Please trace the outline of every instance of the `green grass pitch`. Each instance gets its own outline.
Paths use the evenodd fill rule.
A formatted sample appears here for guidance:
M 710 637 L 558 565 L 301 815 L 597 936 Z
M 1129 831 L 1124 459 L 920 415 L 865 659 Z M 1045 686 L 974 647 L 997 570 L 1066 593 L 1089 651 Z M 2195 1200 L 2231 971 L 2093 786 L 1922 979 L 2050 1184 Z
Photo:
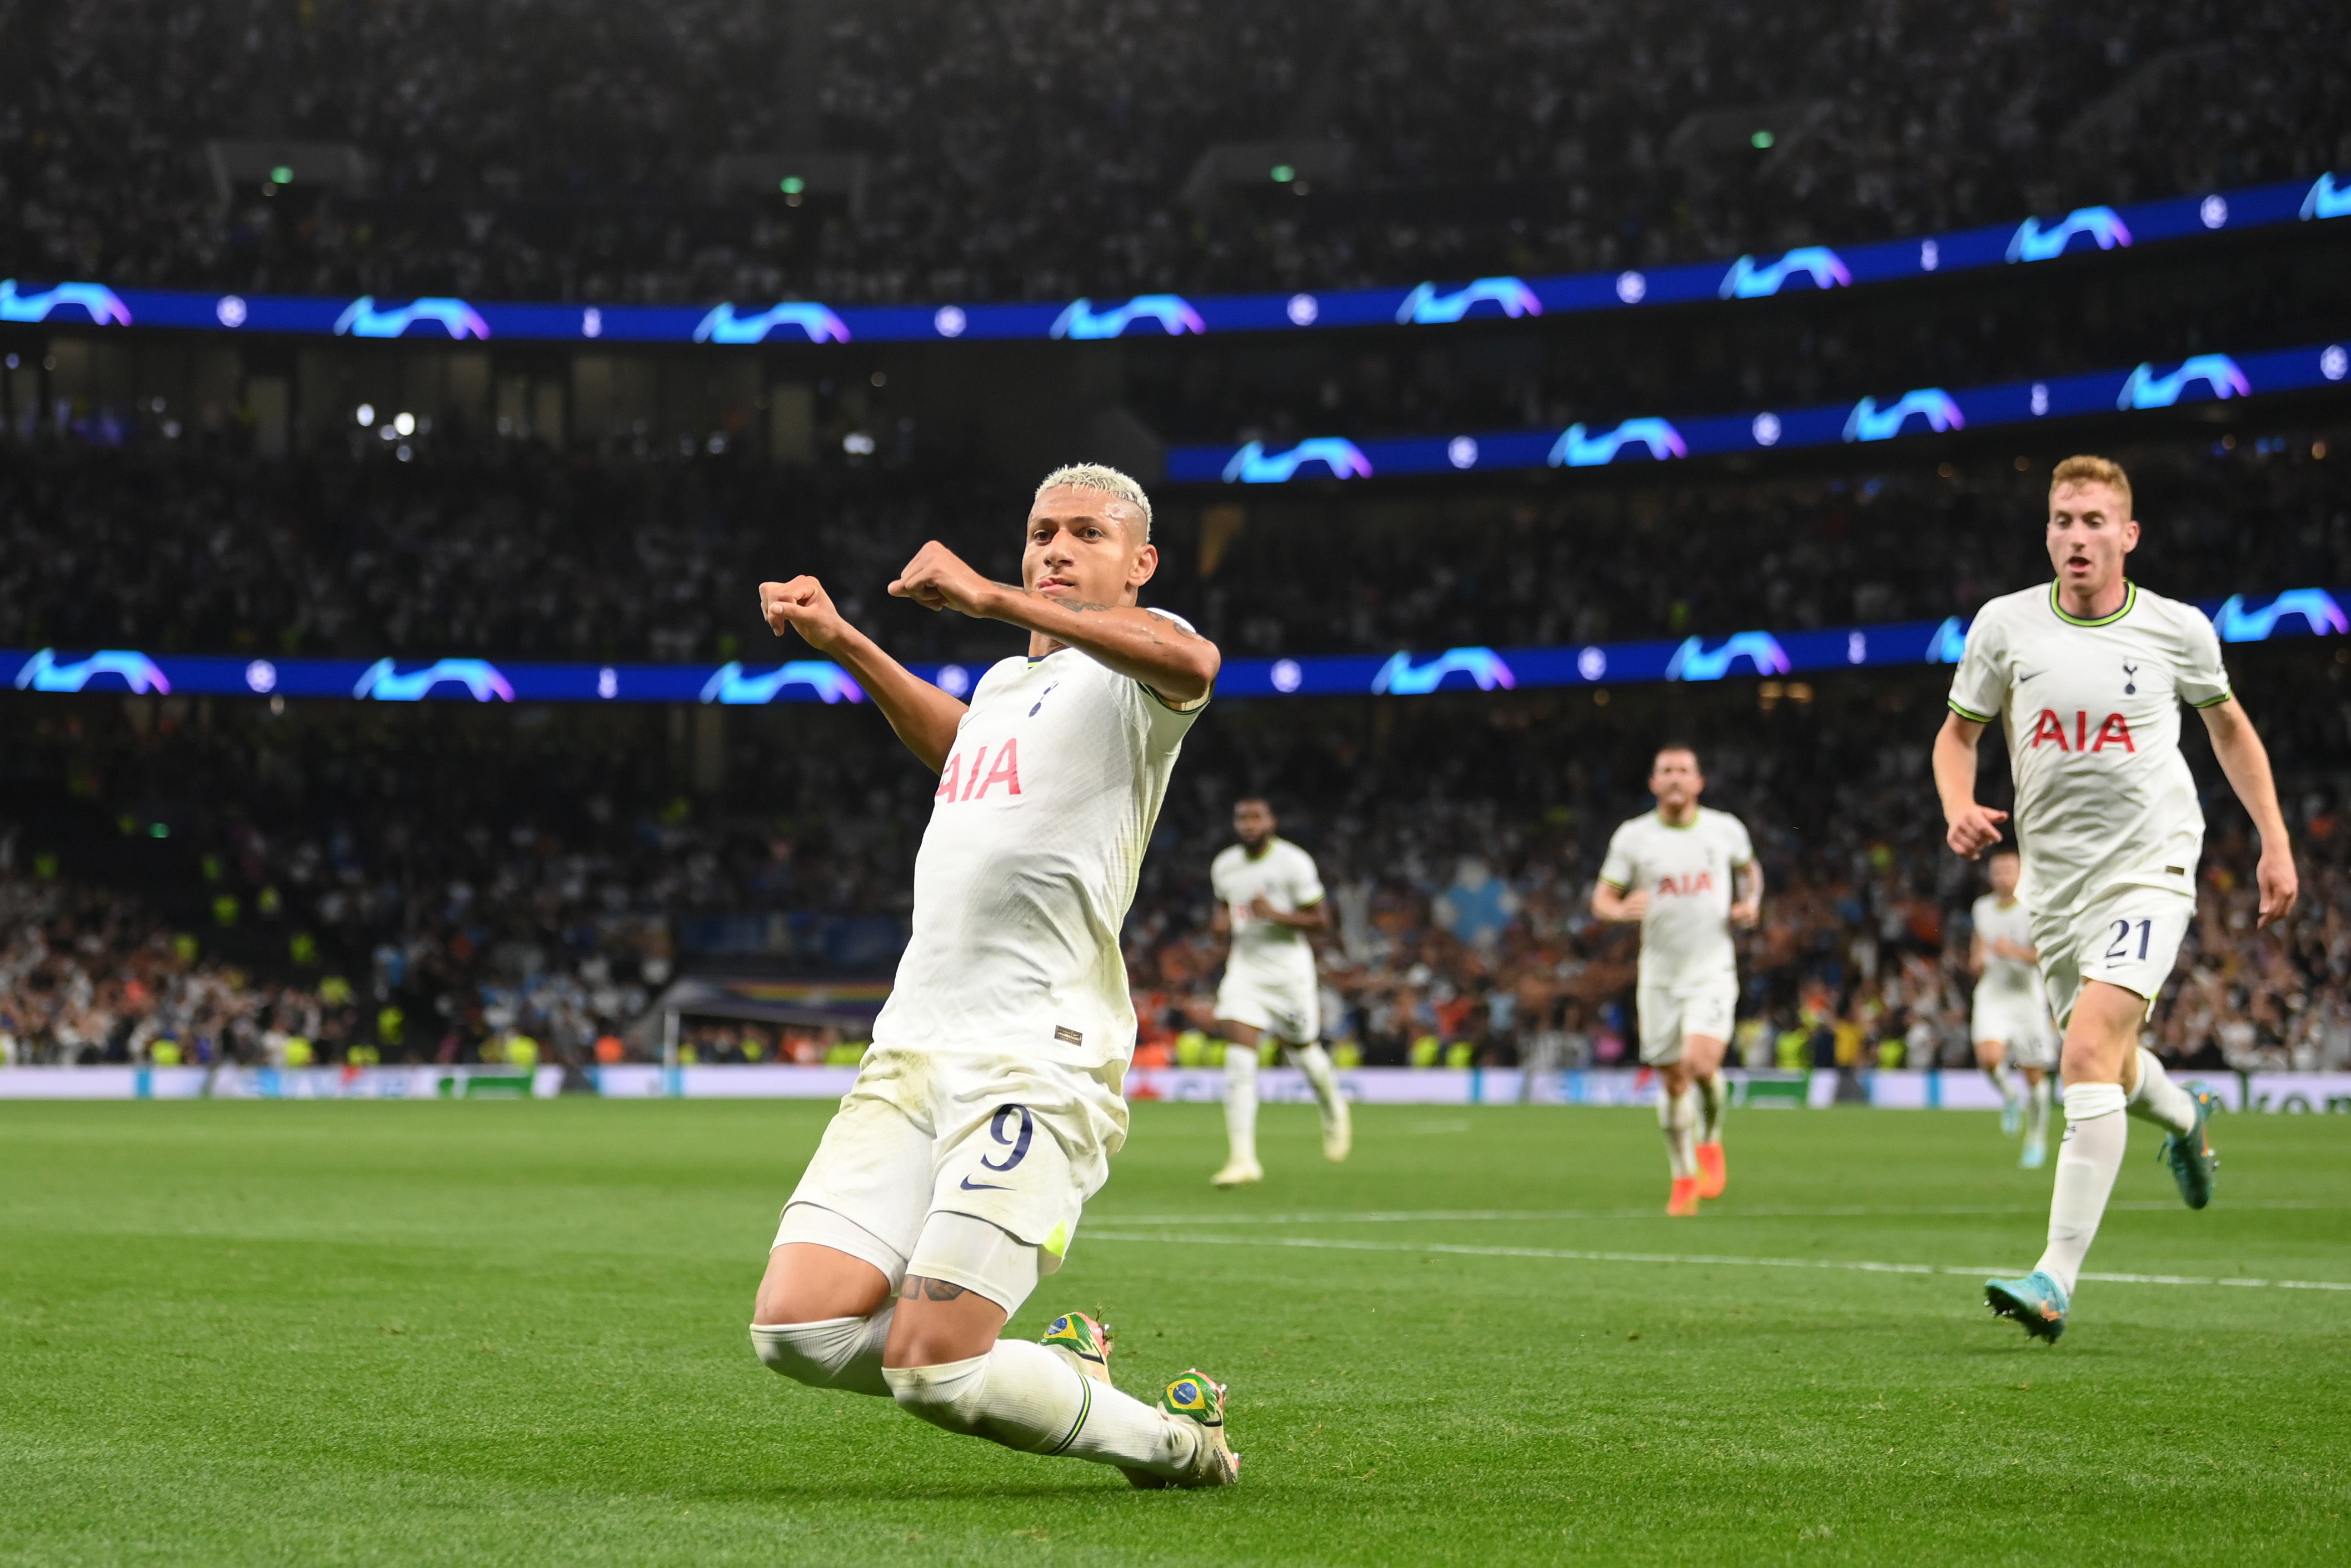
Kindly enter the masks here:
M 1093 1309 L 1119 1329 L 1118 1381 L 1144 1394 L 1193 1363 L 1230 1382 L 1243 1483 L 1227 1493 L 1134 1493 L 1113 1470 L 1015 1454 L 923 1427 L 883 1402 L 799 1388 L 758 1365 L 743 1332 L 775 1214 L 831 1107 L 797 1103 L 0 1104 L 0 1563 L 1505 1563 L 1572 1560 L 2121 1563 L 2345 1561 L 2351 1537 L 2351 1294 L 2275 1281 L 2351 1281 L 2351 1124 L 2329 1117 L 2224 1117 L 2220 1195 L 2205 1214 L 2181 1209 L 2140 1124 L 2091 1270 L 2268 1283 L 2085 1282 L 2064 1342 L 2043 1348 L 1984 1312 L 1976 1270 L 2030 1265 L 2043 1229 L 2049 1173 L 2022 1173 L 1988 1115 L 1849 1110 L 1733 1114 L 1730 1193 L 1697 1221 L 1667 1221 L 1660 1140 L 1646 1112 L 1366 1108 L 1350 1164 L 1324 1166 L 1308 1109 L 1265 1110 L 1263 1187 L 1219 1195 L 1205 1182 L 1223 1153 L 1217 1107 L 1145 1105 L 1061 1272 L 1013 1322 L 1026 1335 L 1057 1310 Z

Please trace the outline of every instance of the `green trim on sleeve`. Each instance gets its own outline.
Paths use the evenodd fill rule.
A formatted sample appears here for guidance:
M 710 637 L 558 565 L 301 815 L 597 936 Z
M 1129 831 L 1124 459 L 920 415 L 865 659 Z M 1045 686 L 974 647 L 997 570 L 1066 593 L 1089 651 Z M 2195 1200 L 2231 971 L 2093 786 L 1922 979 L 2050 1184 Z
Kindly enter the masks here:
M 1629 884 L 1622 883 L 1603 876 L 1596 879 L 1599 883 L 1608 886 L 1621 894 L 1629 892 Z
M 1954 700 L 1947 699 L 1947 706 L 1955 714 L 1972 722 L 1986 724 L 1993 722 L 1994 716 L 1979 714 L 1963 706 Z
M 2200 710 L 2216 706 L 2231 699 L 2233 691 L 2224 690 L 2220 695 L 2206 701 L 2189 704 L 2193 707 Z
M 1207 706 L 1213 698 L 1215 692 L 1214 683 L 1202 697 L 1189 704 L 1179 705 L 1138 679 L 1134 684 L 1161 706 L 1171 712 L 1187 715 L 1196 714 Z

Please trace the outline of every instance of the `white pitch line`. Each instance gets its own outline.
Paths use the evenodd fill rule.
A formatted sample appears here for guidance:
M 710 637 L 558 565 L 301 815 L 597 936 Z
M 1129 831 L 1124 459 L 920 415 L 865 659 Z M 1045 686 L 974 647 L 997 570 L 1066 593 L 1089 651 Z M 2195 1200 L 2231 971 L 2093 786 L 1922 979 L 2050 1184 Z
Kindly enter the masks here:
M 1730 1266 L 1924 1275 L 2001 1276 L 2001 1266 L 1970 1267 L 1843 1260 L 1808 1260 L 1733 1255 L 1698 1255 L 1604 1250 L 1472 1246 L 1435 1242 L 1420 1244 L 1292 1237 L 1168 1236 L 1092 1230 L 1082 1234 L 1097 1241 L 1269 1247 L 1399 1253 L 1429 1253 L 1486 1257 L 1677 1265 Z M 2125 1273 L 2085 1272 L 2080 1279 L 2103 1282 L 2194 1286 L 2225 1286 L 2351 1291 L 2351 1282 L 2199 1277 Z
M 1656 1218 L 1655 1207 L 1608 1209 L 1361 1211 L 1254 1215 L 1190 1214 L 1101 1217 L 1105 1223 L 1166 1227 L 1374 1223 L 1584 1220 Z M 1710 1217 L 1718 1219 L 1945 1217 L 1987 1217 L 2045 1213 L 2045 1205 L 1984 1206 L 1747 1207 L 1712 1211 Z M 2233 1201 L 2229 1207 L 2252 1210 L 2335 1210 L 2345 1206 L 2296 1200 Z M 2116 1200 L 2108 1204 L 2109 1210 L 2167 1211 L 2179 1207 L 2172 1200 Z

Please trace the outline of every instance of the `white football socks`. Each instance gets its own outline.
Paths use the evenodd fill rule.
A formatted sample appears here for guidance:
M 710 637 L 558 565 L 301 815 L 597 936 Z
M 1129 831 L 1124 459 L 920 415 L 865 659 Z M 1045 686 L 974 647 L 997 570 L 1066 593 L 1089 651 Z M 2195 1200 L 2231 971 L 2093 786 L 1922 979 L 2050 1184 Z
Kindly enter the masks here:
M 1229 1145 L 1229 1160 L 1233 1163 L 1256 1164 L 1258 1158 L 1255 1141 L 1258 1104 L 1257 1075 L 1258 1059 L 1256 1047 L 1228 1043 L 1225 1057 L 1225 1112 Z
M 1696 1084 L 1686 1087 L 1678 1096 L 1669 1092 L 1661 1075 L 1656 1091 L 1659 1119 L 1668 1153 L 1670 1171 L 1675 1179 L 1693 1178 L 1698 1175 L 1695 1131 L 1698 1117 L 1698 1099 Z
M 894 1302 L 866 1318 L 848 1317 L 793 1324 L 751 1326 L 749 1331 L 756 1354 L 770 1369 L 812 1386 L 838 1388 L 883 1397 L 891 1397 L 892 1391 L 882 1376 L 882 1356 L 893 1318 Z
M 1196 1426 L 1084 1375 L 1050 1350 L 1033 1342 L 1002 1340 L 987 1355 L 934 1366 L 883 1370 L 883 1375 L 903 1409 L 949 1430 L 977 1436 L 1020 1451 L 1071 1457 L 1170 1476 L 1182 1473 L 1195 1458 L 1200 1433 Z
M 2137 1051 L 2137 1083 L 2128 1099 L 2128 1113 L 2184 1136 L 2192 1130 L 2197 1111 L 2193 1095 L 2169 1079 L 2161 1063 L 2143 1047 Z
M 2004 1105 L 2014 1105 L 2018 1100 L 2016 1073 L 2004 1060 L 1985 1068 L 1985 1071 L 2001 1096 Z
M 1695 1081 L 1694 1086 L 1698 1096 L 1699 1114 L 1697 1141 L 1700 1145 L 1720 1143 L 1724 1112 L 1727 1103 L 1727 1085 L 1719 1072 Z
M 2053 1095 L 2053 1080 L 2045 1075 L 2040 1081 L 2029 1085 L 2025 1116 L 2025 1135 L 2028 1140 L 2037 1143 L 2044 1143 Z
M 1286 1047 L 1288 1057 L 1307 1077 L 1321 1107 L 1325 1125 L 1344 1125 L 1348 1119 L 1347 1107 L 1336 1082 L 1332 1061 L 1325 1049 L 1318 1042 Z
M 2124 1157 L 2127 1138 L 2124 1092 L 2118 1084 L 2078 1083 L 2066 1086 L 2064 1098 L 2068 1123 L 2056 1164 L 2046 1249 L 2035 1269 L 2051 1275 L 2071 1296 L 2083 1262 L 2096 1232 Z

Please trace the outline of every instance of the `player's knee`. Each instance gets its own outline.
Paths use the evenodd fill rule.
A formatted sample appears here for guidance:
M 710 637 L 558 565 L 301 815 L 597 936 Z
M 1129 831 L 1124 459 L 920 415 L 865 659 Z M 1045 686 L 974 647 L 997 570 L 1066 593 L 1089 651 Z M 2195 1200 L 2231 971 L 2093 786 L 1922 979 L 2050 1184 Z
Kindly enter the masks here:
M 948 1430 L 969 1435 L 980 1432 L 989 1357 L 984 1355 L 935 1364 L 884 1368 L 883 1376 L 899 1406 L 911 1415 Z
M 809 1322 L 752 1325 L 749 1332 L 755 1354 L 770 1370 L 812 1387 L 838 1387 L 841 1376 L 864 1346 L 873 1328 L 869 1318 L 845 1317 Z

